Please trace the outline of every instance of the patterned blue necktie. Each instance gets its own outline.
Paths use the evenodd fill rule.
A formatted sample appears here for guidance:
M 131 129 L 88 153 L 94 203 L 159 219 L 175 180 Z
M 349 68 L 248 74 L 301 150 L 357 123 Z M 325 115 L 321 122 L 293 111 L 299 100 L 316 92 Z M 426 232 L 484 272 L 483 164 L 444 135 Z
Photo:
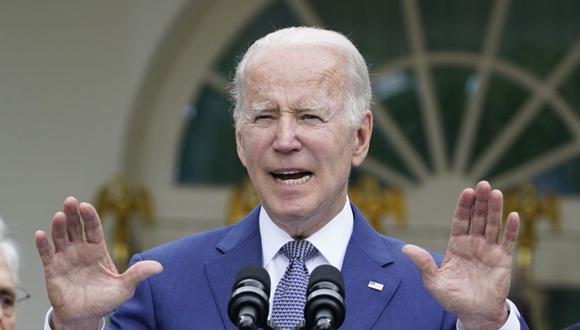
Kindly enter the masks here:
M 278 327 L 283 330 L 293 329 L 304 321 L 304 308 L 306 300 L 306 293 L 309 277 L 310 276 L 306 267 L 305 262 L 318 254 L 318 250 L 309 242 L 304 240 L 287 242 L 280 250 L 289 260 L 289 264 L 284 274 L 275 291 L 271 321 Z

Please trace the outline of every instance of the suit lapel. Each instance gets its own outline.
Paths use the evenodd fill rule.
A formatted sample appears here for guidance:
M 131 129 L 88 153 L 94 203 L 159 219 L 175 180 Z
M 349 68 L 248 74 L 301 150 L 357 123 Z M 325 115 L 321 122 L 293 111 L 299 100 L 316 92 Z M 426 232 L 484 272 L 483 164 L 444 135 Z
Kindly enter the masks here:
M 346 253 L 342 269 L 345 285 L 347 314 L 342 329 L 370 329 L 376 322 L 395 294 L 401 281 L 399 274 L 394 266 L 394 261 L 380 235 L 370 226 L 357 208 L 353 204 L 354 223 L 353 232 Z M 230 329 L 235 329 L 228 316 L 227 306 L 236 274 L 245 266 L 251 264 L 262 266 L 262 252 L 258 221 L 259 206 L 237 224 L 233 226 L 231 230 L 215 247 L 221 255 L 205 263 L 205 274 L 215 303 L 218 309 L 225 328 Z M 370 280 L 384 285 L 383 290 L 376 290 L 368 287 Z
M 229 320 L 227 308 L 236 274 L 244 267 L 251 264 L 262 266 L 262 253 L 258 222 L 259 206 L 237 224 L 233 226 L 231 230 L 215 247 L 222 255 L 214 259 L 208 261 L 205 265 L 205 273 L 212 295 L 224 324 L 224 328 L 235 329 L 231 321 Z
M 347 314 L 342 329 L 371 329 L 393 297 L 399 286 L 401 279 L 394 266 L 394 260 L 389 253 L 381 236 L 370 226 L 357 208 L 352 205 L 354 217 L 353 233 L 348 246 L 342 269 L 343 276 L 345 281 L 346 301 L 346 308 Z M 384 285 L 381 290 L 373 289 L 368 286 L 371 281 Z

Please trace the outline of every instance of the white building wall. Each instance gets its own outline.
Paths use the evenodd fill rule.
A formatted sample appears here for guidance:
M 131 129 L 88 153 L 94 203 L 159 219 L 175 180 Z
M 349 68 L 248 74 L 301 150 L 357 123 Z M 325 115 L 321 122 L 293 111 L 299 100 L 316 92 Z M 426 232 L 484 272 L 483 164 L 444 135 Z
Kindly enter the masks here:
M 186 0 L 64 1 L 6 1 L 0 0 L 0 214 L 11 228 L 11 235 L 20 245 L 22 263 L 20 278 L 22 285 L 30 291 L 32 298 L 18 310 L 17 329 L 39 329 L 48 305 L 40 261 L 35 250 L 33 238 L 35 230 L 48 230 L 51 217 L 67 195 L 72 194 L 83 200 L 90 200 L 99 185 L 119 171 L 125 136 L 134 97 L 157 44 Z

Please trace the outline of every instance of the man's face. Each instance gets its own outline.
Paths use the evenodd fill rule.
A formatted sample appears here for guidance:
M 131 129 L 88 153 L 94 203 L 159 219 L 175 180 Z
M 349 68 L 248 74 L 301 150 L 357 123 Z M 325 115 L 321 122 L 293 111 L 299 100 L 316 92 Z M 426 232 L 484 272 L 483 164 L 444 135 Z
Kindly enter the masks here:
M 355 129 L 350 125 L 348 113 L 345 108 L 346 84 L 345 60 L 331 49 L 316 47 L 286 47 L 281 49 L 263 51 L 253 57 L 247 65 L 244 85 L 244 103 L 236 137 L 239 157 L 246 168 L 264 207 L 277 225 L 294 237 L 308 237 L 330 221 L 342 208 L 346 200 L 348 177 L 352 166 L 357 166 L 362 162 L 367 153 L 372 123 L 370 112 L 364 117 L 363 126 Z
M 0 330 L 11 330 L 15 328 L 15 321 L 16 317 L 14 309 L 15 309 L 16 289 L 15 282 L 12 273 L 2 253 L 0 251 L 0 300 L 1 304 L 0 313 Z

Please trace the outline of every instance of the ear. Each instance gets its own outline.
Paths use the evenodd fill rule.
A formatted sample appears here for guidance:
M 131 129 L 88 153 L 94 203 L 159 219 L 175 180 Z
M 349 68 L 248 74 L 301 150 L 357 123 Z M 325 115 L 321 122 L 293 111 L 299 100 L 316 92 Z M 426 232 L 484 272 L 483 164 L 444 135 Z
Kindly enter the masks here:
M 246 167 L 246 157 L 245 152 L 243 147 L 242 134 L 240 131 L 240 129 L 236 129 L 235 136 L 236 134 L 236 147 L 238 155 L 239 158 L 242 164 Z
M 361 124 L 357 130 L 355 138 L 356 139 L 352 162 L 352 166 L 356 167 L 360 165 L 366 157 L 369 149 L 372 132 L 373 122 L 373 117 L 371 111 L 367 111 L 362 119 Z

